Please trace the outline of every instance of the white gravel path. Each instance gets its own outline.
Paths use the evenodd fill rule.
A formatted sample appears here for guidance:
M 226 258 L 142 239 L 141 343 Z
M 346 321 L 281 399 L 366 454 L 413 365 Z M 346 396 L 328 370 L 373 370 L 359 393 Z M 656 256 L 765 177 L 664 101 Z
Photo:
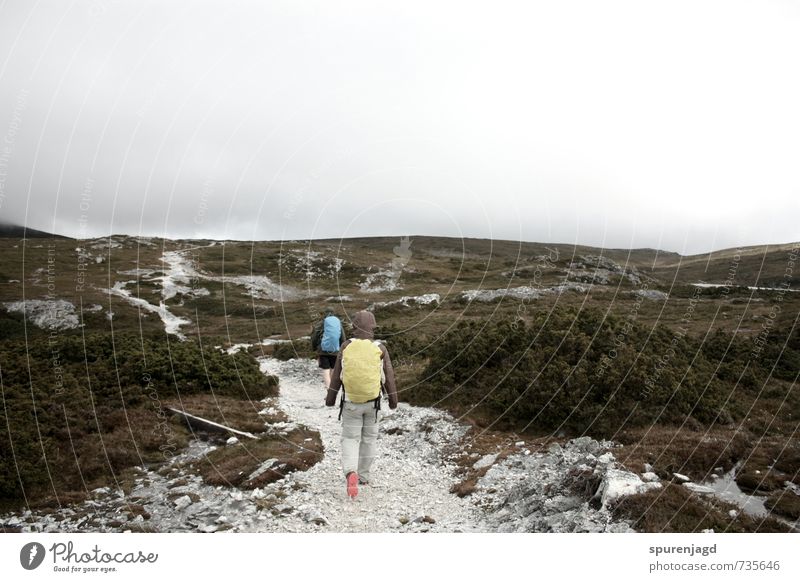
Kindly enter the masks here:
M 469 501 L 449 493 L 450 488 L 457 480 L 453 474 L 455 467 L 443 459 L 444 448 L 456 443 L 466 430 L 440 411 L 401 404 L 396 411 L 390 411 L 385 403 L 382 415 L 378 454 L 372 471 L 373 484 L 362 488 L 354 501 L 347 499 L 340 461 L 341 424 L 338 420 L 338 407 L 328 408 L 322 404 L 325 392 L 320 371 L 313 361 L 301 360 L 282 361 L 267 359 L 262 361 L 262 369 L 280 378 L 280 405 L 290 418 L 319 431 L 325 448 L 325 458 L 306 472 L 289 475 L 285 480 L 299 482 L 303 487 L 293 491 L 283 502 L 300 510 L 285 524 L 295 531 L 307 531 L 319 528 L 302 517 L 310 515 L 325 517 L 327 531 L 348 532 L 374 532 L 404 530 L 459 531 L 481 531 L 481 515 Z

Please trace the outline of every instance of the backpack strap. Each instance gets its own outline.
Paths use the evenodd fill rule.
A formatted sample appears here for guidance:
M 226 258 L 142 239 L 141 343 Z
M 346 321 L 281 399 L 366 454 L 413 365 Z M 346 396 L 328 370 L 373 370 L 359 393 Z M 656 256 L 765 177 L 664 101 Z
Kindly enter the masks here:
M 343 413 L 345 401 L 345 394 L 344 387 L 342 384 L 342 394 L 340 400 L 339 408 L 338 421 L 341 421 Z
M 375 401 L 374 405 L 376 422 L 378 421 L 378 415 L 381 409 L 381 403 L 382 397 L 385 392 L 385 381 L 386 383 L 385 373 L 383 365 L 383 354 L 381 354 L 381 385 L 379 394 Z M 373 340 L 374 345 L 376 345 L 380 349 L 382 343 L 378 340 Z
M 383 352 L 381 349 L 381 393 L 383 393 L 385 389 L 385 385 L 386 381 L 385 372 L 383 365 Z M 383 345 L 380 340 L 373 340 L 373 344 L 377 346 L 380 350 L 381 345 Z
M 379 395 L 374 401 L 375 417 L 377 423 L 378 420 L 378 416 L 379 412 L 381 409 L 381 396 L 379 393 Z

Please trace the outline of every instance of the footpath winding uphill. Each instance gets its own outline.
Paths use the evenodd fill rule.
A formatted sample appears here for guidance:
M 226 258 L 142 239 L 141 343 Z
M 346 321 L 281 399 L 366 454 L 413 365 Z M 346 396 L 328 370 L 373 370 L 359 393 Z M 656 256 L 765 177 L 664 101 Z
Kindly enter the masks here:
M 215 447 L 201 440 L 193 441 L 188 450 L 160 467 L 140 470 L 129 493 L 107 487 L 93 491 L 90 499 L 80 504 L 33 512 L 27 510 L 0 517 L 0 523 L 27 531 L 61 532 L 98 531 L 386 532 L 577 531 L 630 531 L 628 523 L 614 521 L 606 505 L 618 497 L 661 485 L 643 482 L 637 475 L 618 468 L 609 449 L 612 445 L 585 437 L 550 447 L 546 452 L 531 452 L 522 445 L 516 453 L 506 456 L 472 453 L 469 463 L 474 466 L 475 487 L 472 494 L 463 498 L 449 492 L 459 480 L 454 454 L 468 446 L 467 428 L 440 410 L 401 404 L 396 411 L 384 410 L 380 431 L 378 456 L 373 469 L 373 484 L 363 487 L 355 501 L 347 498 L 340 463 L 340 426 L 337 409 L 324 407 L 321 377 L 313 361 L 261 358 L 261 371 L 280 377 L 279 406 L 290 420 L 281 427 L 273 424 L 271 430 L 290 430 L 298 424 L 320 432 L 325 451 L 322 460 L 306 471 L 293 473 L 254 491 L 206 484 L 189 466 Z M 585 494 L 586 482 L 601 483 L 591 505 Z M 244 441 L 221 446 L 248 446 Z

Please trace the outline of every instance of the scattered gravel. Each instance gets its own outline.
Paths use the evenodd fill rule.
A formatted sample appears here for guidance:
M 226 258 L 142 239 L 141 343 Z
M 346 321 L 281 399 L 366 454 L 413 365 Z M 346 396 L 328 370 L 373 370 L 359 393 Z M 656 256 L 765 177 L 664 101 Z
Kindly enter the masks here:
M 473 494 L 474 501 L 485 508 L 490 529 L 503 532 L 622 532 L 633 531 L 627 522 L 614 520 L 609 509 L 610 504 L 623 496 L 638 492 L 637 488 L 629 485 L 638 481 L 644 488 L 661 484 L 643 483 L 635 474 L 616 468 L 612 454 L 606 453 L 598 458 L 598 453 L 613 446 L 610 442 L 598 442 L 586 436 L 567 442 L 564 447 L 554 444 L 547 453 L 527 456 L 515 454 L 492 466 L 478 482 L 476 490 Z M 595 483 L 599 483 L 596 492 L 592 492 Z

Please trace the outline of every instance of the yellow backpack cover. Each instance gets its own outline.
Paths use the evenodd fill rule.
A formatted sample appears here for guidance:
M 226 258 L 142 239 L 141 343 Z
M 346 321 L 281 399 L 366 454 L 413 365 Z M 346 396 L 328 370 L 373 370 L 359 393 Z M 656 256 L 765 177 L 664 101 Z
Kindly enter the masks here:
M 342 382 L 347 398 L 354 403 L 364 403 L 374 400 L 380 396 L 383 375 L 382 358 L 382 352 L 377 343 L 367 339 L 353 339 L 345 348 L 342 353 Z

